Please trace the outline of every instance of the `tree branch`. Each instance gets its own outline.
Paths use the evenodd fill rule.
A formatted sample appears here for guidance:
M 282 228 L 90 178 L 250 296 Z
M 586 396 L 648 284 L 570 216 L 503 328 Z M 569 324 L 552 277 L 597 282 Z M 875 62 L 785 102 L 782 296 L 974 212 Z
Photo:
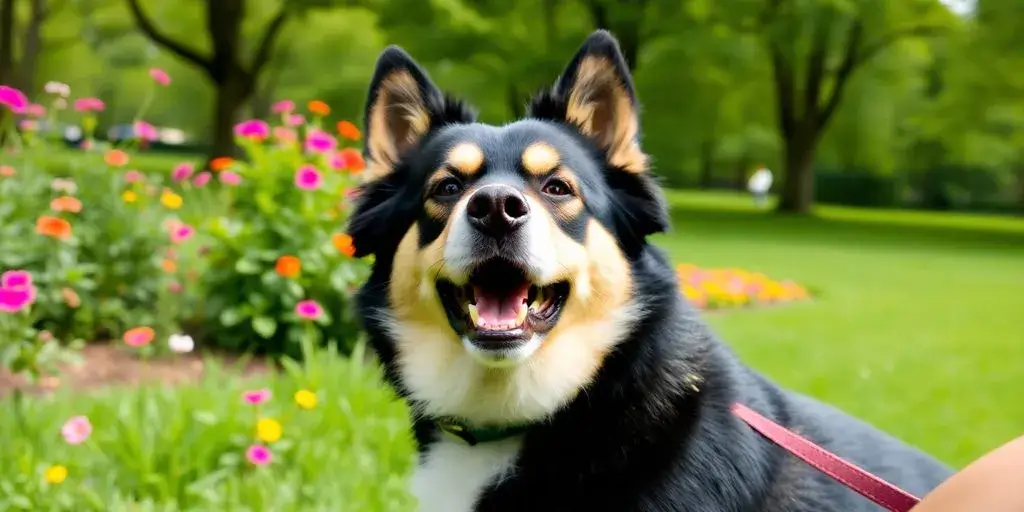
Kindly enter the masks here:
M 768 49 L 771 57 L 773 77 L 775 83 L 776 95 L 778 105 L 779 125 L 784 137 L 789 137 L 795 129 L 795 119 L 794 104 L 796 100 L 795 81 L 793 68 L 787 62 L 780 48 L 774 43 L 770 42 Z
M 264 32 L 263 36 L 256 53 L 249 72 L 254 79 L 258 77 L 260 73 L 270 59 L 273 47 L 277 37 L 288 18 L 289 14 L 286 7 L 282 7 L 277 13 L 268 25 Z
M 931 25 L 918 25 L 894 31 L 869 45 L 865 45 L 858 53 L 856 65 L 862 65 L 873 58 L 893 44 L 901 39 L 918 36 L 929 36 L 944 31 L 944 27 Z
M 807 72 L 804 89 L 804 117 L 809 119 L 818 114 L 820 97 L 825 76 L 826 62 L 829 48 L 830 30 L 832 21 L 831 10 L 829 14 L 816 21 L 816 25 L 812 39 L 812 45 L 808 59 Z
M 209 74 L 213 73 L 212 63 L 210 59 L 203 56 L 198 52 L 173 39 L 159 31 L 153 23 L 142 10 L 138 0 L 126 0 L 129 8 L 138 27 L 150 40 L 184 59 L 201 68 Z

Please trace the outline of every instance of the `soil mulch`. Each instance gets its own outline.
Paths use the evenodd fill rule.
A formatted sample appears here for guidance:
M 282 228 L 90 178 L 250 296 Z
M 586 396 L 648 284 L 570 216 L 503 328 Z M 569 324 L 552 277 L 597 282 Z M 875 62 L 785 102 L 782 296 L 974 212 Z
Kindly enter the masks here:
M 157 357 L 145 362 L 119 345 L 101 343 L 86 345 L 80 354 L 81 361 L 76 364 L 61 365 L 55 376 L 45 377 L 35 385 L 29 385 L 23 378 L 14 375 L 0 367 L 0 399 L 19 388 L 27 394 L 47 394 L 62 388 L 86 391 L 112 386 L 133 386 L 141 383 L 158 381 L 167 384 L 197 382 L 204 374 L 204 357 L 213 357 L 224 367 L 229 367 L 238 361 L 239 356 L 218 354 L 187 354 L 176 357 Z M 241 371 L 242 376 L 256 375 L 270 370 L 272 365 L 267 359 L 252 357 Z

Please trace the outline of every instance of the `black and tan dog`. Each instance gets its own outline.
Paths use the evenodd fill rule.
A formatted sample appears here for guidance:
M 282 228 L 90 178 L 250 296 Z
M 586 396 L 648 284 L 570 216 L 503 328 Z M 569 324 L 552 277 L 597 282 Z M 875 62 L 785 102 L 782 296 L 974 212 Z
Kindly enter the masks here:
M 639 143 L 637 103 L 630 75 L 613 36 L 600 30 L 589 37 L 553 87 L 532 100 L 527 118 L 504 126 L 479 125 L 469 107 L 441 93 L 417 64 L 397 46 L 380 55 L 370 88 L 366 117 L 370 177 L 348 227 L 359 255 L 375 254 L 372 275 L 359 294 L 360 313 L 391 384 L 411 405 L 420 458 L 411 486 L 426 512 L 503 511 L 879 511 L 873 504 L 782 451 L 730 414 L 730 404 L 740 401 L 909 491 L 923 495 L 951 473 L 946 467 L 901 442 L 824 404 L 780 388 L 740 362 L 705 326 L 679 294 L 672 266 L 645 238 L 668 227 L 667 207 Z

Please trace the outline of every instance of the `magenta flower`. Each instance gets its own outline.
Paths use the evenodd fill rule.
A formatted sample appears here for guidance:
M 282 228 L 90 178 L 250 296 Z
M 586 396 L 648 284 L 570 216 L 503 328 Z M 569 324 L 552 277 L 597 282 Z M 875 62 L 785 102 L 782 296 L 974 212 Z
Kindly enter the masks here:
M 246 452 L 246 459 L 252 464 L 258 466 L 264 466 L 270 464 L 272 460 L 272 454 L 269 448 L 258 444 L 254 444 L 249 447 Z
M 89 97 L 90 98 L 82 98 L 75 100 L 73 108 L 77 111 L 84 112 L 96 111 L 97 112 L 105 109 L 105 104 L 101 99 Z
M 299 126 L 305 124 L 305 119 L 303 115 L 299 114 L 293 114 L 288 116 L 287 120 L 287 124 L 291 126 Z
M 271 390 L 265 388 L 264 389 L 254 390 L 248 390 L 243 393 L 243 401 L 248 404 L 253 405 L 258 405 L 269 401 L 272 396 Z
M 9 313 L 14 313 L 22 310 L 31 304 L 33 299 L 33 295 L 31 289 L 16 289 L 4 287 L 0 287 L 0 312 Z
M 23 270 L 9 270 L 0 275 L 0 286 L 5 288 L 22 289 L 32 288 L 33 286 L 32 276 L 30 272 Z
M 172 171 L 172 179 L 177 182 L 181 182 L 187 180 L 193 175 L 194 171 L 194 167 L 189 163 L 185 162 L 177 165 Z
M 154 81 L 160 85 L 167 86 L 171 83 L 171 79 L 168 73 L 164 70 L 160 68 L 149 68 L 149 74 Z
M 347 159 L 343 156 L 341 152 L 333 152 L 328 158 L 328 164 L 332 169 L 337 171 L 344 170 L 347 166 Z
M 234 172 L 230 171 L 222 171 L 218 176 L 220 182 L 226 185 L 231 186 L 237 186 L 241 184 L 242 179 L 240 175 Z
M 135 122 L 134 129 L 135 135 L 139 138 L 144 140 L 153 141 L 157 140 L 159 136 L 157 128 L 147 122 L 141 121 Z
M 324 312 L 322 306 L 314 300 L 303 300 L 298 303 L 295 308 L 295 312 L 299 317 L 310 320 L 315 320 L 320 318 Z
M 191 238 L 195 233 L 195 229 L 188 224 L 180 223 L 171 230 L 171 241 L 174 243 L 181 243 Z
M 46 114 L 46 109 L 43 105 L 35 103 L 30 103 L 24 110 L 24 114 L 34 117 L 44 117 Z
M 252 119 L 236 124 L 234 130 L 235 136 L 261 141 L 269 137 L 270 133 L 270 127 L 265 121 L 257 119 Z
M 130 170 L 125 173 L 123 178 L 126 183 L 138 183 L 144 181 L 144 177 L 142 173 L 137 170 Z
M 17 89 L 6 85 L 0 85 L 0 105 L 4 105 L 14 113 L 21 113 L 30 104 L 24 93 Z
M 91 435 L 93 428 L 89 419 L 85 416 L 75 416 L 65 422 L 61 429 L 61 434 L 67 443 L 73 445 L 79 445 L 85 442 Z
M 295 185 L 299 188 L 305 190 L 314 190 L 320 187 L 322 180 L 322 175 L 318 169 L 315 166 L 308 164 L 302 166 L 296 171 L 295 178 Z
M 280 114 L 290 113 L 295 110 L 295 105 L 293 101 L 289 100 L 281 100 L 274 103 L 272 107 L 272 112 Z
M 211 172 L 203 171 L 195 176 L 193 179 L 193 185 L 199 188 L 203 187 L 209 182 L 212 177 Z
M 305 143 L 305 150 L 316 153 L 324 153 L 335 150 L 337 144 L 336 139 L 331 135 L 319 129 L 313 129 L 308 132 Z

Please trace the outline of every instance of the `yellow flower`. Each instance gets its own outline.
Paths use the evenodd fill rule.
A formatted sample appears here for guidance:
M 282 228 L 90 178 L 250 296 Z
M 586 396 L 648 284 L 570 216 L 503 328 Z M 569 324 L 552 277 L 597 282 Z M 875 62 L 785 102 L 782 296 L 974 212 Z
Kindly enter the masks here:
M 312 409 L 317 405 L 318 399 L 316 394 L 311 391 L 303 389 L 296 392 L 294 396 L 295 402 L 301 407 L 305 409 Z
M 61 465 L 55 465 L 46 469 L 44 473 L 44 478 L 47 483 L 52 484 L 60 484 L 68 477 L 68 471 L 66 467 Z
M 279 422 L 271 418 L 261 418 L 257 423 L 257 436 L 259 440 L 268 443 L 273 443 L 280 439 L 282 435 L 282 427 Z
M 166 207 L 170 209 L 180 209 L 183 203 L 183 200 L 181 196 L 169 190 L 165 189 L 162 193 L 160 199 L 161 203 Z
M 127 190 L 122 193 L 121 197 L 124 202 L 130 204 L 136 202 L 138 198 L 137 193 L 131 190 Z

